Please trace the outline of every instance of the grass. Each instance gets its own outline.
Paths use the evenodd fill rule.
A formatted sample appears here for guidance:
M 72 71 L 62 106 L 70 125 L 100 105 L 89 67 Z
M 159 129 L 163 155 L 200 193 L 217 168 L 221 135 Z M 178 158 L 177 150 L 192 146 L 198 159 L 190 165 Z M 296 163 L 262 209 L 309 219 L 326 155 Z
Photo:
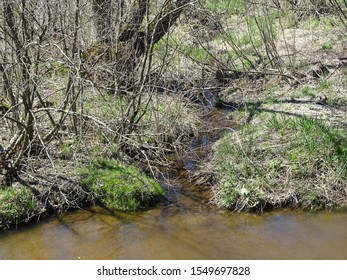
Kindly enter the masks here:
M 241 0 L 221 0 L 217 1 L 209 0 L 204 0 L 202 1 L 201 2 L 202 6 L 207 10 L 217 13 L 226 12 L 233 14 L 237 14 L 235 13 L 241 12 L 245 9 L 246 5 L 245 1 Z
M 193 59 L 193 60 L 198 62 L 203 63 L 208 59 L 209 55 L 204 49 L 199 47 L 193 46 L 184 46 L 183 51 L 188 58 Z
M 220 206 L 236 211 L 256 211 L 270 208 L 289 207 L 315 210 L 325 208 L 347 206 L 347 133 L 330 126 L 322 121 L 304 117 L 294 118 L 273 115 L 266 113 L 256 117 L 261 118 L 257 125 L 247 124 L 238 132 L 230 133 L 223 138 L 217 148 L 219 166 L 222 176 L 220 183 L 214 190 L 216 203 Z
M 242 49 L 246 52 L 249 50 L 253 50 L 254 46 L 256 48 L 262 46 L 263 42 L 260 37 L 258 31 L 254 31 L 250 30 L 249 32 L 236 32 L 233 30 L 229 30 L 223 37 L 230 45 L 235 46 Z
M 306 21 L 305 26 L 308 29 L 314 29 L 318 28 L 320 24 L 320 20 L 316 18 L 310 18 Z
M 10 186 L 8 187 L 0 188 L 0 227 L 7 227 L 14 224 L 17 224 L 24 221 L 28 221 L 33 215 L 35 213 L 39 212 L 39 204 L 35 197 L 29 189 L 23 186 L 14 187 Z
M 314 96 L 314 92 L 311 86 L 307 85 L 305 85 L 302 89 L 301 91 L 302 95 L 302 96 L 307 97 L 312 97 Z
M 114 161 L 98 160 L 91 166 L 84 170 L 84 178 L 81 183 L 86 187 L 90 189 L 91 193 L 100 204 L 112 210 L 131 211 L 146 208 L 159 201 L 163 197 L 164 193 L 160 185 L 156 181 L 141 173 L 134 167 L 128 167 Z
M 299 98 L 313 98 L 318 95 L 316 94 L 329 93 L 330 96 L 334 84 L 333 81 L 325 77 L 321 77 L 318 82 L 314 85 L 310 85 L 308 84 L 304 85 L 296 90 L 291 92 L 291 97 L 292 99 Z
M 311 85 L 305 85 L 300 88 L 291 92 L 291 99 L 302 98 L 312 98 L 316 96 L 317 92 Z
M 332 50 L 332 49 L 335 44 L 335 42 L 331 41 L 329 42 L 328 42 L 322 45 L 322 50 Z
M 195 16 L 189 13 L 179 22 L 180 28 L 175 28 L 154 46 L 155 51 L 153 70 L 164 68 L 166 72 L 160 79 L 167 79 L 158 95 L 151 89 L 142 95 L 134 109 L 140 115 L 144 114 L 141 120 L 123 131 L 123 126 L 127 126 L 130 118 L 127 113 L 132 95 L 137 96 L 137 91 L 125 95 L 109 94 L 107 88 L 113 85 L 107 75 L 91 86 L 86 86 L 77 104 L 81 104 L 81 113 L 101 122 L 93 122 L 91 118 L 83 118 L 80 126 L 81 132 L 81 143 L 59 142 L 50 152 L 53 159 L 62 161 L 70 166 L 81 159 L 93 157 L 134 158 L 144 153 L 151 161 L 160 158 L 166 153 L 183 149 L 188 136 L 199 129 L 198 110 L 181 97 L 180 75 L 184 75 L 184 80 L 213 77 L 214 70 L 221 68 L 244 70 L 255 67 L 252 71 L 266 71 L 272 57 L 267 57 L 266 49 L 281 40 L 281 21 L 289 20 L 311 30 L 311 36 L 321 36 L 319 31 L 330 31 L 323 34 L 328 35 L 338 27 L 339 21 L 337 15 L 322 16 L 303 22 L 290 11 L 283 13 L 269 5 L 252 5 L 242 0 L 201 0 Z M 244 126 L 238 133 L 226 134 L 218 148 L 219 165 L 222 176 L 221 184 L 215 189 L 215 198 L 218 204 L 234 210 L 258 210 L 268 206 L 272 207 L 289 206 L 313 209 L 345 204 L 346 168 L 346 137 L 342 132 L 320 121 L 307 119 L 295 119 L 262 114 L 259 106 L 242 98 L 234 104 L 246 105 L 244 110 L 228 116 Z M 144 208 L 159 200 L 163 194 L 159 185 L 133 167 L 128 167 L 115 161 L 98 161 L 84 170 L 83 184 L 90 189 L 92 196 L 101 204 L 114 210 L 134 210 Z M 69 69 L 64 57 L 52 57 L 53 61 L 49 60 L 41 65 L 39 70 L 44 74 L 39 86 L 45 101 L 54 101 L 55 107 L 60 109 L 65 101 L 66 86 Z M 1 223 L 16 223 L 31 214 L 30 209 L 36 209 L 29 190 L 12 188 L 0 189 L 0 213 Z M 311 85 L 299 86 L 295 97 L 312 97 L 309 101 L 315 106 L 313 97 L 318 93 L 332 93 L 336 86 L 327 78 L 322 78 L 315 87 Z M 110 50 L 106 43 L 99 43 L 81 53 L 83 61 L 96 63 L 95 68 L 105 65 L 101 62 L 109 59 Z M 339 50 L 341 40 L 328 36 L 323 40 L 319 40 L 316 45 L 323 50 Z M 279 89 L 270 89 L 262 105 L 269 107 L 283 105 L 273 96 Z M 58 202 L 63 205 L 67 194 L 73 194 L 68 190 L 60 193 L 61 183 L 57 182 L 58 194 L 50 193 L 53 203 L 60 194 Z M 49 123 L 48 115 L 39 113 L 39 128 L 43 135 Z M 73 137 L 71 124 L 67 120 L 61 129 L 62 137 Z M 333 104 L 346 105 L 345 97 L 338 96 Z M 119 146 L 118 133 L 124 133 L 124 142 Z M 309 60 L 304 62 L 298 58 L 297 63 L 305 63 L 307 68 L 311 67 Z M 246 123 L 252 118 L 257 121 L 257 125 Z M 54 120 L 59 120 L 59 115 L 52 112 Z M 322 51 L 314 55 L 333 53 Z M 76 84 L 74 90 L 84 89 Z M 177 77 L 177 88 L 174 80 L 169 77 Z M 235 81 L 238 87 L 243 89 L 243 85 Z M 347 71 L 342 68 L 343 75 L 347 76 Z M 254 89 L 260 85 L 254 81 Z M 297 69 L 303 72 L 310 69 Z M 228 103 L 222 98 L 219 102 Z M 209 87 L 211 83 L 203 83 Z M 205 70 L 211 68 L 211 73 Z M 70 206 L 60 206 L 64 209 Z M 187 90 L 191 88 L 188 83 Z
M 332 81 L 327 79 L 323 77 L 319 80 L 317 87 L 317 90 L 320 92 L 324 91 L 331 90 L 332 86 L 333 86 L 333 82 Z
M 62 157 L 64 159 L 71 159 L 73 154 L 72 153 L 71 146 L 65 143 L 62 143 L 60 147 L 61 158 Z
M 320 29 L 326 31 L 330 31 L 337 26 L 340 26 L 341 24 L 340 20 L 339 20 L 338 16 L 334 15 L 331 15 L 327 16 L 323 16 L 318 19 L 319 18 L 313 18 L 311 17 L 307 19 L 304 23 L 305 28 L 310 29 Z

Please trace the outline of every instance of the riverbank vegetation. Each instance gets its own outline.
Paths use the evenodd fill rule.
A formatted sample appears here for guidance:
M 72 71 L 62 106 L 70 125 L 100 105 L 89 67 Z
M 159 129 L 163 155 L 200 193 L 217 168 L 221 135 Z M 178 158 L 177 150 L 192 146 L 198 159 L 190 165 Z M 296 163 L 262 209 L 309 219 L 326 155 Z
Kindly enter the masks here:
M 347 159 L 347 140 L 345 132 L 334 126 L 329 126 L 325 121 L 303 117 L 299 118 L 265 113 L 258 113 L 251 122 L 245 125 L 238 131 L 234 131 L 224 136 L 219 142 L 216 149 L 216 156 L 219 163 L 219 172 L 223 174 L 218 185 L 214 188 L 216 204 L 238 211 L 247 210 L 262 210 L 283 207 L 300 208 L 313 210 L 336 207 L 346 204 L 347 195 L 346 188 L 347 171 L 346 167 Z
M 174 169 L 183 156 L 191 153 L 191 141 L 205 135 L 206 153 L 191 171 L 201 184 L 210 186 L 213 204 L 236 211 L 254 211 L 282 207 L 313 209 L 343 207 L 347 205 L 346 155 L 347 65 L 346 50 L 347 5 L 341 0 L 317 1 L 262 0 L 256 3 L 247 0 L 111 1 L 88 0 L 62 1 L 10 1 L 0 3 L 0 76 L 0 228 L 56 213 L 97 204 L 116 210 L 133 210 L 150 206 L 163 195 L 155 181 L 167 180 L 168 169 Z M 209 114 L 214 110 L 224 110 L 223 121 L 206 125 Z M 233 124 L 225 127 L 228 120 Z
M 0 221 L 2 227 L 9 226 L 15 224 L 15 225 L 19 224 L 23 222 L 28 222 L 31 218 L 36 216 L 40 214 L 42 206 L 32 193 L 29 188 L 22 186 L 14 187 L 8 187 L 0 190 Z
M 143 208 L 147 208 L 157 202 L 163 197 L 164 193 L 159 183 L 145 175 L 140 173 L 135 167 L 126 167 L 119 163 L 102 160 L 100 160 L 84 170 L 85 176 L 82 180 L 82 184 L 90 190 L 91 192 L 90 196 L 95 197 L 93 200 L 100 202 L 104 206 L 111 210 L 134 211 Z

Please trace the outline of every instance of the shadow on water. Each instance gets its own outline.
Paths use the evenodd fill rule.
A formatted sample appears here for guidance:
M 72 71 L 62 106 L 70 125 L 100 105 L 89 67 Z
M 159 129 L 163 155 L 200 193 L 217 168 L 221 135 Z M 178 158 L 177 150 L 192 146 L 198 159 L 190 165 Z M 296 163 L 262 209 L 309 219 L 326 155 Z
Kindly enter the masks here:
M 0 259 L 7 259 L 347 259 L 347 212 L 323 212 L 312 214 L 301 212 L 285 211 L 261 214 L 252 214 L 248 213 L 240 214 L 223 212 L 185 197 L 180 196 L 176 202 L 145 211 L 133 213 L 118 213 L 118 215 L 111 215 L 104 209 L 96 207 L 89 210 L 79 211 L 65 215 L 60 220 L 55 219 L 30 226 L 17 231 L 13 230 L 0 235 Z

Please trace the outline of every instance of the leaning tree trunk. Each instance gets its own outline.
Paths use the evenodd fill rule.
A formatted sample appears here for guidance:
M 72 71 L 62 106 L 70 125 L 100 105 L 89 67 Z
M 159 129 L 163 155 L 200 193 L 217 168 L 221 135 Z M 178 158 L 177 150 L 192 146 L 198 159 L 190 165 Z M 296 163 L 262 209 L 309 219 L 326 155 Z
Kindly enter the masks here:
M 101 88 L 107 88 L 110 92 L 118 94 L 122 96 L 125 105 L 122 111 L 122 120 L 120 125 L 117 129 L 118 135 L 131 134 L 139 121 L 144 115 L 146 106 L 143 106 L 143 91 L 144 86 L 150 79 L 153 51 L 153 46 L 165 36 L 181 14 L 184 9 L 192 0 L 165 0 L 161 1 L 153 0 L 108 0 L 104 1 L 98 0 L 93 0 L 94 23 L 98 41 L 82 54 L 84 72 L 84 76 L 88 77 L 97 86 L 101 84 Z
M 185 7 L 191 0 L 166 0 L 162 5 L 158 12 L 150 22 L 145 22 L 146 15 L 149 15 L 149 4 L 150 0 L 135 0 L 131 1 L 121 0 L 93 0 L 94 21 L 98 42 L 87 51 L 84 55 L 86 61 L 96 63 L 99 61 L 117 61 L 117 65 L 123 65 L 119 72 L 124 74 L 124 66 L 132 70 L 139 60 L 142 55 L 165 35 L 178 18 Z M 115 44 L 117 45 L 116 50 L 113 49 Z

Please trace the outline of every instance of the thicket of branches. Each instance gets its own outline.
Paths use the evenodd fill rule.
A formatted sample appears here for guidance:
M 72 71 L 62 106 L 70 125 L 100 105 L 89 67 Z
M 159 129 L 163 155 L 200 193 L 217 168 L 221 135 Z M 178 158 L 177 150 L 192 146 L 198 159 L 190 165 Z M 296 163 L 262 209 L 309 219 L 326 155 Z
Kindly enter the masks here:
M 48 146 L 53 142 L 60 139 L 67 129 L 74 134 L 75 139 L 83 139 L 89 123 L 99 128 L 108 141 L 117 144 L 121 150 L 130 147 L 151 149 L 150 144 L 140 143 L 129 136 L 134 132 L 138 132 L 138 125 L 148 111 L 153 109 L 153 95 L 166 85 L 158 83 L 170 60 L 170 43 L 167 35 L 184 10 L 195 11 L 191 15 L 200 14 L 200 23 L 205 25 L 209 18 L 218 17 L 218 12 L 212 13 L 205 5 L 217 5 L 215 1 L 202 0 L 198 1 L 180 0 L 151 1 L 147 0 L 92 0 L 3 0 L 0 4 L 0 67 L 1 79 L 0 120 L 2 127 L 6 127 L 6 141 L 0 147 L 0 171 L 4 174 L 10 175 L 16 172 L 24 160 L 34 155 L 43 154 L 50 158 Z M 251 40 L 249 44 L 253 46 L 251 55 L 241 48 L 233 38 L 224 36 L 224 44 L 235 51 L 236 57 L 219 57 L 205 47 L 205 51 L 211 59 L 201 67 L 210 70 L 210 78 L 224 79 L 237 74 L 241 67 L 249 72 L 266 72 L 275 70 L 276 74 L 284 75 L 295 79 L 297 70 L 294 62 L 290 59 L 284 60 L 277 52 L 273 30 L 274 10 L 284 13 L 290 11 L 299 19 L 310 13 L 318 17 L 326 13 L 337 14 L 343 24 L 347 26 L 346 1 L 332 0 L 287 1 L 273 0 L 265 0 L 256 2 L 252 1 L 239 1 L 242 5 L 236 9 L 233 1 L 228 1 L 235 14 L 245 14 L 254 18 L 254 22 L 261 41 L 261 47 Z M 118 117 L 105 122 L 86 112 L 84 100 L 88 88 L 92 88 L 102 96 L 106 93 L 117 95 L 123 99 Z M 155 46 L 160 43 L 165 55 L 155 60 Z M 49 81 L 58 76 L 59 72 L 63 72 L 53 87 Z M 223 26 L 216 24 L 215 29 L 223 34 Z M 204 46 L 203 39 L 197 36 L 197 44 Z M 226 11 L 218 11 L 222 15 Z
M 112 142 L 120 144 L 129 141 L 128 137 L 144 115 L 151 101 L 150 95 L 144 100 L 143 92 L 149 92 L 146 86 L 149 82 L 152 64 L 153 47 L 167 32 L 190 0 L 170 1 L 151 1 L 143 0 L 129 1 L 121 0 L 117 1 L 81 0 L 70 1 L 60 0 L 5 0 L 0 2 L 0 41 L 1 107 L 0 119 L 6 135 L 7 142 L 1 146 L 0 165 L 3 174 L 11 175 L 19 168 L 24 159 L 34 155 L 43 154 L 50 158 L 47 148 L 51 142 L 61 137 L 62 131 L 69 127 L 77 138 L 83 138 L 86 121 L 113 135 Z M 85 114 L 83 101 L 86 87 L 93 87 L 100 91 L 105 90 L 123 97 L 121 113 L 114 125 L 107 124 L 92 115 Z M 65 74 L 53 85 L 49 81 L 56 76 L 59 71 Z

